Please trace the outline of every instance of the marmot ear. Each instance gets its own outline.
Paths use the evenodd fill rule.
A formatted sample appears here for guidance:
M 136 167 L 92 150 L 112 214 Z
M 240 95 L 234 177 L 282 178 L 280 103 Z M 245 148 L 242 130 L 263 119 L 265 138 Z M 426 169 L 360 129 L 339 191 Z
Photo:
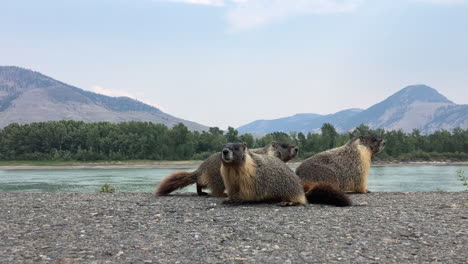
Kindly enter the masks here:
M 272 141 L 271 144 L 274 148 L 275 147 L 279 144 L 275 141 Z

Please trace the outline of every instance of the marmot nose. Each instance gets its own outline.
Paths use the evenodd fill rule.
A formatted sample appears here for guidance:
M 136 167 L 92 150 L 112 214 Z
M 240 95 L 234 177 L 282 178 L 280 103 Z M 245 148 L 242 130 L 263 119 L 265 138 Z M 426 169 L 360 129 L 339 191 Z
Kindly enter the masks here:
M 226 149 L 225 149 L 221 152 L 225 155 L 226 155 L 230 152 Z

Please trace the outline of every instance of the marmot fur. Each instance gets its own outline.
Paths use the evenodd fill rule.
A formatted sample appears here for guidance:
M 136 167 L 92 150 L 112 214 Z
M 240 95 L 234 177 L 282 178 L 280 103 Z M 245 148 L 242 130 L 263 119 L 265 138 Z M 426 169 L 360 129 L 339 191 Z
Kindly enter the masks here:
M 284 162 L 287 162 L 297 156 L 299 149 L 295 146 L 291 144 L 287 143 L 278 143 L 274 141 L 262 148 L 250 149 L 251 152 L 256 154 L 273 156 L 278 158 Z
M 222 161 L 221 172 L 227 192 L 229 198 L 223 203 L 256 202 L 278 202 L 281 206 L 292 205 L 305 205 L 308 201 L 312 203 L 317 203 L 332 204 L 338 206 L 347 206 L 352 204 L 346 195 L 328 185 L 321 184 L 317 184 L 313 186 L 303 186 L 300 180 L 295 174 L 287 165 L 276 158 L 270 156 L 255 154 L 247 150 L 246 145 L 241 143 L 229 143 L 224 146 L 221 156 Z
M 198 169 L 192 172 L 175 172 L 164 179 L 159 185 L 155 194 L 160 196 L 169 194 L 174 191 L 195 183 L 197 184 L 197 195 L 207 195 L 207 193 L 202 191 L 203 188 L 209 188 L 211 191 L 211 195 L 219 197 L 224 196 L 225 187 L 220 173 L 221 163 L 221 151 L 212 155 L 201 164 Z M 286 162 L 295 157 L 298 152 L 298 148 L 290 144 L 273 142 L 263 148 L 254 149 L 256 153 L 274 156 Z
M 296 169 L 296 173 L 304 184 L 308 183 L 312 184 L 318 182 L 322 182 L 330 184 L 342 191 L 363 193 L 367 193 L 367 180 L 372 156 L 379 152 L 384 148 L 385 142 L 381 139 L 369 136 L 360 136 L 352 139 L 342 146 L 319 153 L 303 161 Z

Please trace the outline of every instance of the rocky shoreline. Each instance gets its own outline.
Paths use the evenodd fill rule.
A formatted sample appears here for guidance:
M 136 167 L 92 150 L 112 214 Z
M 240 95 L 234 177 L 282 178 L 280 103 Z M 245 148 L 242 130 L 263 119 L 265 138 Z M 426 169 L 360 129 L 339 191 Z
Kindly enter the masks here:
M 352 200 L 359 205 L 345 208 L 317 205 L 293 207 L 281 207 L 270 204 L 249 204 L 230 206 L 221 204 L 223 198 L 201 197 L 190 194 L 180 194 L 164 197 L 156 197 L 149 193 L 81 194 L 25 193 L 0 193 L 0 263 L 432 263 L 464 263 L 468 257 L 466 249 L 468 242 L 468 192 L 432 192 L 428 193 L 376 193 L 351 195 Z

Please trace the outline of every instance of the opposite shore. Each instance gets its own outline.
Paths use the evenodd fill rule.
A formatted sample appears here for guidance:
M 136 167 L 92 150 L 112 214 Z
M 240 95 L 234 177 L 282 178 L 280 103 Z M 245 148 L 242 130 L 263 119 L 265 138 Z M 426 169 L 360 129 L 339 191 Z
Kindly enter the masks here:
M 198 167 L 203 161 L 192 160 L 184 161 L 154 161 L 145 160 L 141 161 L 113 161 L 91 162 L 32 162 L 26 161 L 4 162 L 0 162 L 0 170 L 47 170 L 82 169 L 193 169 Z M 372 163 L 372 166 L 378 167 L 387 166 L 468 166 L 468 161 L 425 161 L 403 162 L 376 161 Z M 287 163 L 292 167 L 297 167 L 302 161 L 294 161 Z

